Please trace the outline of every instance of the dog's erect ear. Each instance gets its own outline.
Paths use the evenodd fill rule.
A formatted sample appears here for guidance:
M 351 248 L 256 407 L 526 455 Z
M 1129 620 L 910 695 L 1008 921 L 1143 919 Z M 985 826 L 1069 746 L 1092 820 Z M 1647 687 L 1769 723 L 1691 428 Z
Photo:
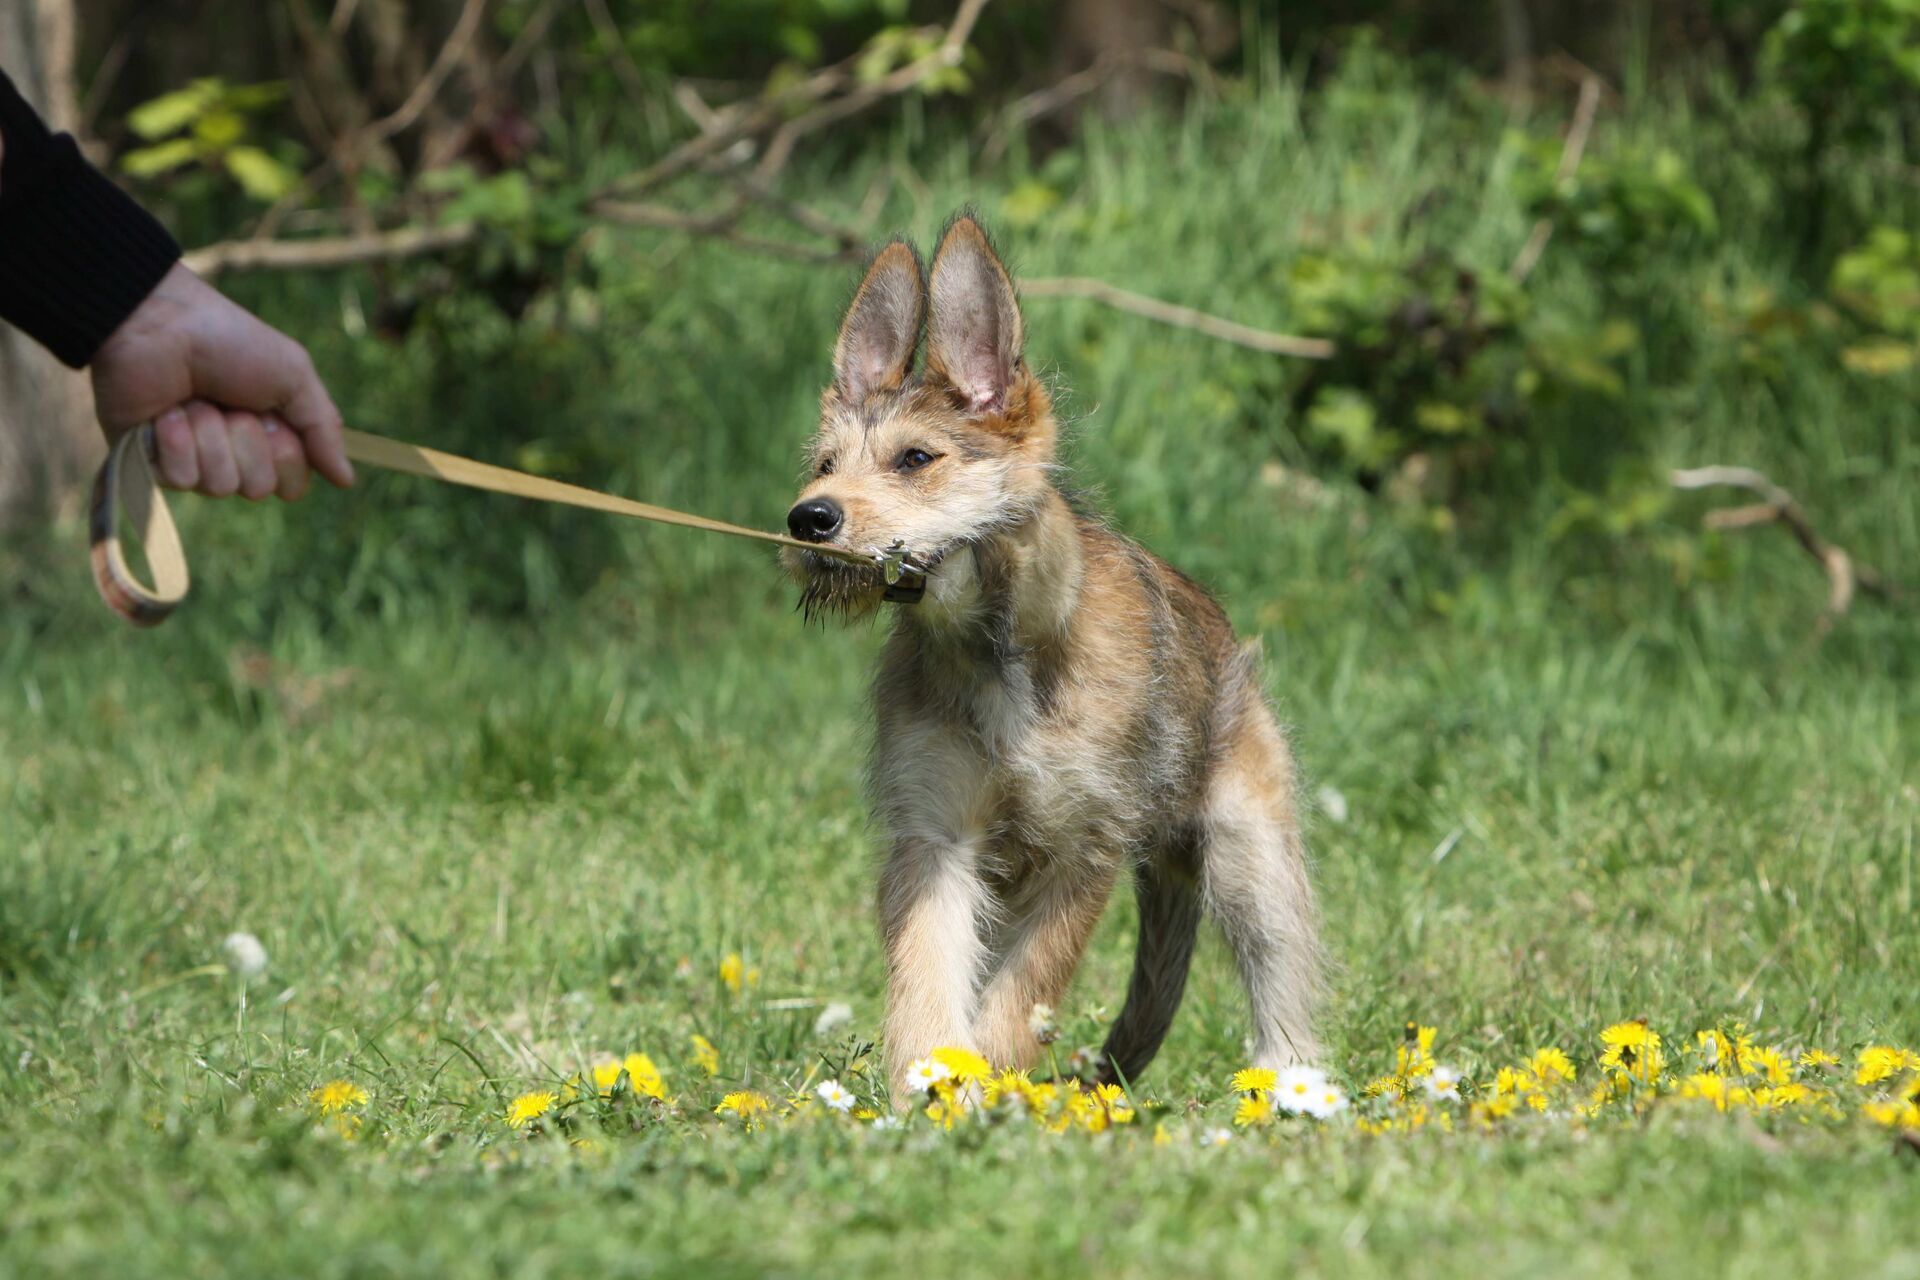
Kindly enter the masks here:
M 962 216 L 949 225 L 933 262 L 928 353 L 928 374 L 952 387 L 963 410 L 980 416 L 1004 410 L 1020 367 L 1024 338 L 1023 324 L 1009 275 L 978 224 L 971 216 Z
M 926 294 L 919 257 L 910 245 L 897 239 L 879 253 L 854 297 L 837 340 L 833 358 L 836 390 L 845 401 L 856 406 L 876 391 L 898 389 L 906 379 L 918 341 L 926 310 Z

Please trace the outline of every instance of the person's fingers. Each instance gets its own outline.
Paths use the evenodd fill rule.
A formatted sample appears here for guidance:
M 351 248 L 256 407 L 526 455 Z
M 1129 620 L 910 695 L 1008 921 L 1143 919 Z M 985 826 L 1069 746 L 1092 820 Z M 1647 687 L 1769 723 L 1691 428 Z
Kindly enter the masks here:
M 348 487 L 353 483 L 354 473 L 344 447 L 341 417 L 303 348 L 296 347 L 295 390 L 283 407 L 283 418 L 303 439 L 308 457 L 316 468 L 338 487 Z
M 254 414 L 242 411 L 232 411 L 225 415 L 229 440 L 239 475 L 239 492 L 249 500 L 260 501 L 272 495 L 277 487 L 277 476 L 272 454 L 259 418 Z
M 238 491 L 240 478 L 224 416 L 216 407 L 203 401 L 195 400 L 186 405 L 186 414 L 195 438 L 200 475 L 197 491 L 207 496 L 222 497 L 230 496 Z
M 198 485 L 200 476 L 195 435 L 185 412 L 179 408 L 172 408 L 157 416 L 153 424 L 160 482 L 167 487 L 180 490 L 192 490 Z
M 309 468 L 307 454 L 299 436 L 293 432 L 275 415 L 268 415 L 262 420 L 277 479 L 278 496 L 285 501 L 295 501 L 304 495 L 309 483 Z
M 193 383 L 197 394 L 226 405 L 261 412 L 275 412 L 301 437 L 311 463 L 330 480 L 343 488 L 353 482 L 353 472 L 342 443 L 340 416 L 323 386 L 306 351 L 299 344 L 216 295 L 211 305 L 226 309 L 221 340 L 194 344 Z

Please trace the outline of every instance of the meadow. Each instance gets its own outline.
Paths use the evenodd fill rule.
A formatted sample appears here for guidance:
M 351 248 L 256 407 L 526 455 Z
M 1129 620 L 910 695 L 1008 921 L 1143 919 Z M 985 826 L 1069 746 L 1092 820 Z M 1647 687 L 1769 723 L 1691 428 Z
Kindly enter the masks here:
M 1327 1118 L 1262 1115 L 1239 1087 L 1245 1019 L 1226 955 L 1209 937 L 1168 1045 L 1124 1099 L 889 1121 L 875 1055 L 882 977 L 863 804 L 864 684 L 881 632 L 807 625 L 760 549 L 377 476 L 284 510 L 177 500 L 198 577 L 190 605 L 160 631 L 126 632 L 90 596 L 76 528 L 0 544 L 9 597 L 0 629 L 0 1271 L 15 1275 L 855 1274 L 1260 1275 L 1920 1275 L 1909 1059 L 1862 1052 L 1920 1048 L 1915 907 L 1920 649 L 1912 611 L 1864 599 L 1823 634 L 1821 574 L 1779 529 L 1701 533 L 1713 496 L 1665 493 L 1667 467 L 1745 462 L 1787 484 L 1832 538 L 1899 579 L 1920 552 L 1914 372 L 1862 373 L 1817 328 L 1782 342 L 1729 299 L 1805 295 L 1752 121 L 1646 85 L 1603 116 L 1595 150 L 1657 136 L 1714 197 L 1718 227 L 1609 275 L 1568 245 L 1550 245 L 1526 293 L 1578 333 L 1629 313 L 1636 331 L 1600 390 L 1544 401 L 1479 482 L 1439 502 L 1334 467 L 1286 400 L 1284 362 L 1075 301 L 1029 301 L 1029 353 L 1058 383 L 1072 419 L 1069 478 L 1089 505 L 1220 592 L 1242 633 L 1259 637 L 1315 803 L 1312 851 L 1334 972 L 1324 1064 L 1350 1104 Z M 515 327 L 478 304 L 397 344 L 364 334 L 355 277 L 243 281 L 241 295 L 312 344 L 352 424 L 770 528 L 784 511 L 851 274 L 626 232 L 587 244 L 598 282 Z M 1274 68 L 1220 99 L 991 165 L 914 126 L 809 176 L 822 203 L 857 206 L 874 171 L 902 172 L 882 217 L 926 240 L 967 201 L 996 226 L 1018 273 L 1092 275 L 1277 330 L 1297 324 L 1280 284 L 1302 253 L 1331 243 L 1434 244 L 1500 271 L 1532 221 L 1511 190 L 1528 151 L 1487 104 L 1425 97 L 1377 66 L 1306 97 Z M 1131 963 L 1132 903 L 1119 897 L 1057 1021 L 1059 1065 L 1103 1035 Z M 1500 1073 L 1559 1048 L 1573 1080 Z M 816 1091 L 832 1079 L 854 1097 L 843 1115 Z

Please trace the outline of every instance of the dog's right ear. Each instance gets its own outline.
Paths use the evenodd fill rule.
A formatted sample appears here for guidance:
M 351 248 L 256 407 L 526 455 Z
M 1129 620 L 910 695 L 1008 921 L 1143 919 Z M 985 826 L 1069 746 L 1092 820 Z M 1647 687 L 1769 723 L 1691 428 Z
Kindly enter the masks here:
M 897 239 L 879 253 L 854 297 L 836 343 L 834 355 L 835 390 L 844 402 L 856 406 L 876 391 L 899 389 L 908 375 L 925 316 L 926 293 L 920 259 L 910 244 Z

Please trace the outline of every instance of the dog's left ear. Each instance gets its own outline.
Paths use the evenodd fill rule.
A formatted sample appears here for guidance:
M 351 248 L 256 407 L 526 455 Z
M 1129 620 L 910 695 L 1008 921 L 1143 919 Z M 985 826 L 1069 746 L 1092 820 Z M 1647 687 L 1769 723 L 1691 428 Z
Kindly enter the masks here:
M 948 227 L 935 256 L 931 276 L 931 308 L 927 365 L 929 377 L 950 386 L 960 407 L 971 415 L 982 416 L 1006 411 L 1021 365 L 1025 331 L 1011 279 L 978 223 L 970 216 L 961 216 Z

